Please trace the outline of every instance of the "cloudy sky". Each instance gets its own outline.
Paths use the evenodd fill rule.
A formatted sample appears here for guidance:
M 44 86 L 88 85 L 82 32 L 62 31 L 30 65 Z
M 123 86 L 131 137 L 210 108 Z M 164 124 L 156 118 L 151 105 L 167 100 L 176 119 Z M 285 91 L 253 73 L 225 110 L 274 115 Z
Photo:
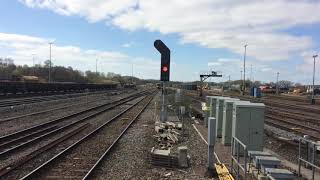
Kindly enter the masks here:
M 311 83 L 312 79 L 313 60 L 311 55 L 319 53 L 320 47 L 320 12 L 320 0 L 175 0 L 17 0 L 2 0 L 0 4 L 0 57 L 12 57 L 17 64 L 25 64 L 32 65 L 32 54 L 35 54 L 36 63 L 49 59 L 49 47 L 48 42 L 54 42 L 52 49 L 52 60 L 55 65 L 71 66 L 81 70 L 95 70 L 95 63 L 98 58 L 98 71 L 119 73 L 130 76 L 132 67 L 134 75 L 143 78 L 159 79 L 160 56 L 153 46 L 154 39 L 162 39 L 171 50 L 171 80 L 190 81 L 199 79 L 199 73 L 209 70 L 213 70 L 223 73 L 223 78 L 212 79 L 212 81 L 227 81 L 229 74 L 232 79 L 240 79 L 245 44 L 248 44 L 247 51 L 247 60 L 246 77 L 264 81 L 275 81 L 277 72 L 281 72 L 279 78 L 307 84 Z M 320 57 L 317 61 L 316 74 L 316 83 L 320 84 Z

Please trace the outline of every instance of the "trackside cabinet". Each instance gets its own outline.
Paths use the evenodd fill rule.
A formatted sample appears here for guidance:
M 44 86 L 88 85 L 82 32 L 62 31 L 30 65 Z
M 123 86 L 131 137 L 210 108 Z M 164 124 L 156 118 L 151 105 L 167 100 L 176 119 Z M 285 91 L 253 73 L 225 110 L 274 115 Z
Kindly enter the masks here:
M 216 109 L 216 137 L 221 138 L 222 136 L 222 129 L 223 113 L 223 105 L 225 100 L 229 99 L 233 99 L 234 98 L 226 97 L 219 97 L 218 99 L 217 97 L 216 104 L 217 102 Z
M 232 131 L 232 136 L 236 137 L 242 142 L 247 145 L 247 149 L 253 151 L 263 151 L 263 147 L 264 123 L 265 105 L 262 103 L 250 103 L 238 101 L 234 103 L 233 108 Z
M 208 104 L 209 112 L 210 110 L 209 115 L 211 117 L 216 117 L 216 103 L 217 105 L 216 100 L 218 98 L 222 96 L 207 96 Z
M 227 99 L 229 100 L 225 100 L 223 106 L 223 113 L 222 130 L 222 144 L 225 145 L 229 145 L 231 144 L 232 130 L 232 124 L 233 112 L 233 108 L 234 102 L 239 101 L 241 100 L 237 99 Z M 249 103 L 248 100 L 247 102 Z

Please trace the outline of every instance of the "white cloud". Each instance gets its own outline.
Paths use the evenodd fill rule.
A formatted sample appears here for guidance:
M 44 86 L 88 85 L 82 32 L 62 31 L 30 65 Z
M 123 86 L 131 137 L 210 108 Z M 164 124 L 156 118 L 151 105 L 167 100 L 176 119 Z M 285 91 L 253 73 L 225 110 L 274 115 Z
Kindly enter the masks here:
M 133 42 L 130 42 L 122 44 L 122 47 L 128 48 L 133 46 L 134 43 Z
M 312 53 L 308 50 L 316 48 L 312 37 L 307 35 L 295 35 L 290 33 L 291 28 L 300 27 L 306 25 L 320 24 L 320 13 L 310 13 L 315 12 L 320 8 L 320 1 L 316 0 L 280 0 L 272 1 L 250 0 L 190 0 L 186 1 L 176 0 L 165 1 L 151 0 L 94 0 L 90 1 L 84 0 L 70 0 L 66 1 L 62 0 L 19 0 L 28 7 L 48 9 L 62 15 L 69 16 L 78 16 L 83 17 L 90 22 L 96 22 L 100 21 L 129 31 L 144 30 L 166 34 L 170 33 L 179 35 L 181 43 L 192 43 L 211 48 L 222 48 L 238 54 L 241 59 L 219 59 L 213 62 L 220 65 L 221 72 L 231 73 L 233 77 L 240 77 L 240 70 L 242 66 L 243 45 L 248 44 L 247 52 L 248 60 L 259 60 L 253 62 L 254 72 L 257 76 L 267 80 L 266 78 L 274 79 L 275 75 L 269 76 L 281 70 L 281 76 L 293 80 L 308 79 L 313 68 Z M 9 37 L 15 39 L 14 43 L 8 43 L 8 39 L 0 42 L 0 46 L 4 46 L 21 51 L 26 44 L 19 42 L 21 38 L 28 42 L 28 46 L 35 47 L 42 43 L 43 39 L 38 39 L 35 37 L 25 37 L 18 35 Z M 285 60 L 283 62 L 294 59 L 295 58 L 300 58 L 304 61 L 289 67 L 293 69 L 287 69 L 274 66 L 273 61 Z M 82 54 L 80 58 L 84 55 L 89 56 L 86 50 L 78 49 Z M 77 49 L 67 48 L 68 52 L 78 51 Z M 48 48 L 46 47 L 43 51 L 47 54 Z M 320 69 L 320 63 L 317 63 L 317 69 Z M 1 40 L 5 38 L 0 35 Z M 130 46 L 128 43 L 123 46 Z M 179 73 L 184 76 L 186 73 Z M 305 55 L 301 56 L 303 51 Z M 271 66 L 272 70 L 268 70 Z
M 74 15 L 78 15 L 86 18 L 89 22 L 94 22 L 109 18 L 127 10 L 137 5 L 137 0 L 103 0 L 105 1 L 99 0 L 89 0 L 91 1 L 85 0 L 53 0 L 55 1 L 49 0 L 19 0 L 23 3 L 28 6 L 33 8 L 35 7 L 49 9 L 59 14 L 69 16 Z
M 209 62 L 208 64 L 209 68 L 211 66 L 220 66 L 222 64 L 218 62 Z
M 272 68 L 268 67 L 264 67 L 266 68 L 262 68 L 261 71 L 264 72 L 268 72 L 272 70 Z
M 250 0 L 190 0 L 186 1 L 176 0 L 165 1 L 151 0 L 95 0 L 91 1 L 81 0 L 57 0 L 53 1 L 49 0 L 20 0 L 26 5 L 30 7 L 46 8 L 63 15 L 76 15 L 84 17 L 91 22 L 100 21 L 104 21 L 108 24 L 113 24 L 121 28 L 129 30 L 145 29 L 151 31 L 157 31 L 164 34 L 171 33 L 178 33 L 181 37 L 181 42 L 186 43 L 194 43 L 211 48 L 225 48 L 239 54 L 243 54 L 243 44 L 248 43 L 248 56 L 253 57 L 259 60 L 283 60 L 304 51 L 313 46 L 311 37 L 305 36 L 296 36 L 285 33 L 287 29 L 301 25 L 320 23 L 320 13 L 314 13 L 310 16 L 310 12 L 316 12 L 320 7 L 320 1 L 304 0 L 282 0 L 272 1 Z
M 131 75 L 131 64 L 134 64 L 134 76 L 139 76 L 138 72 L 141 72 L 144 78 L 158 78 L 158 67 L 160 67 L 159 62 L 154 60 L 137 57 L 131 57 L 120 52 L 108 51 L 103 51 L 91 49 L 83 49 L 79 47 L 70 45 L 61 46 L 57 42 L 52 45 L 52 61 L 54 65 L 71 66 L 76 69 L 79 69 L 83 71 L 88 70 L 95 70 L 96 59 L 98 59 L 99 67 L 98 66 L 99 71 L 121 73 L 119 74 Z M 32 65 L 33 63 L 33 54 L 36 54 L 36 63 L 42 62 L 49 59 L 49 46 L 48 42 L 52 42 L 49 39 L 45 38 L 29 36 L 25 35 L 0 33 L 0 57 L 10 57 L 14 59 L 16 64 L 25 65 L 23 64 Z

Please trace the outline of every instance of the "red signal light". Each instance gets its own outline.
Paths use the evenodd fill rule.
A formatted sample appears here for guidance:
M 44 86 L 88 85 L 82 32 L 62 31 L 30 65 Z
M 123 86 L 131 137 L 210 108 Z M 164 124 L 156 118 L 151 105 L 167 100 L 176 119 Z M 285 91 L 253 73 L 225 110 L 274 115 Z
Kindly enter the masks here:
M 168 71 L 168 67 L 167 66 L 163 66 L 162 69 L 163 72 L 167 72 Z

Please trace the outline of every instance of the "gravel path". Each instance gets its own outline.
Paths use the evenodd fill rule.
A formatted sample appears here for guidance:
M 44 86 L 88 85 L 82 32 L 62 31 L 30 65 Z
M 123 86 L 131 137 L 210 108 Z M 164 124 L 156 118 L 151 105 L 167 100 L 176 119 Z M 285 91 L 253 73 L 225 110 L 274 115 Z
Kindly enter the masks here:
M 179 145 L 186 145 L 189 149 L 189 154 L 191 157 L 191 167 L 184 169 L 169 169 L 154 167 L 149 163 L 149 155 L 151 148 L 155 146 L 156 143 L 152 136 L 155 135 L 154 126 L 154 99 L 146 110 L 121 139 L 108 157 L 104 161 L 94 177 L 94 179 L 104 180 L 105 179 L 206 179 L 204 176 L 206 169 L 206 146 L 191 125 L 191 120 L 185 120 L 190 122 L 186 124 L 186 134 L 189 134 Z

